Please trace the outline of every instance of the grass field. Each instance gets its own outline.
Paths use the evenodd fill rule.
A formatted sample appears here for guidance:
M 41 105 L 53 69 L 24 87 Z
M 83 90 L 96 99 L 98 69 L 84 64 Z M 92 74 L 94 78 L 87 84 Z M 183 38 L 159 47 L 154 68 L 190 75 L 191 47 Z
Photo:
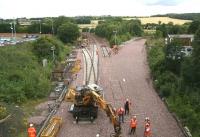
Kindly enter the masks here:
M 159 21 L 161 21 L 161 23 L 165 23 L 166 24 L 170 22 L 173 22 L 174 24 L 181 25 L 188 22 L 191 22 L 191 20 L 187 20 L 175 19 L 167 17 L 141 17 L 143 18 L 139 17 L 141 18 L 122 18 L 125 20 L 137 19 L 141 20 L 142 25 L 143 24 L 152 23 L 158 24 Z
M 98 21 L 100 20 L 91 20 L 91 24 L 81 24 L 77 25 L 80 26 L 78 27 L 82 29 L 83 28 L 96 28 L 97 24 L 98 26 Z
M 185 23 L 189 22 L 193 22 L 191 20 L 187 20 L 175 19 L 167 17 L 140 17 L 138 18 L 123 18 L 123 20 L 127 20 L 136 19 L 142 20 L 141 21 L 142 24 L 153 23 L 158 24 L 160 20 L 162 22 L 160 23 L 164 23 L 166 24 L 170 22 L 173 22 L 173 24 L 182 25 Z M 81 24 L 77 25 L 80 26 L 78 27 L 82 29 L 83 28 L 96 28 L 97 24 L 98 26 L 98 21 L 100 20 L 91 20 L 91 24 Z

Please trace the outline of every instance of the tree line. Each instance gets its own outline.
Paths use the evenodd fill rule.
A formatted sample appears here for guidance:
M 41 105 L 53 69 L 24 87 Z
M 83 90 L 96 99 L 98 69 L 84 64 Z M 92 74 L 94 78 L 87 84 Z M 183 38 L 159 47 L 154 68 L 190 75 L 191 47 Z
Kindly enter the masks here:
M 117 45 L 123 42 L 128 40 L 133 36 L 142 36 L 143 34 L 143 29 L 140 21 L 138 20 L 134 20 L 126 21 L 121 19 L 123 18 L 114 17 L 116 18 L 112 17 L 114 18 L 110 18 L 104 21 L 99 22 L 99 23 L 95 30 L 95 34 L 101 37 L 107 38 L 111 45 L 117 44 Z
M 149 64 L 153 78 L 153 82 L 155 87 L 157 91 L 160 96 L 165 98 L 171 110 L 176 113 L 181 120 L 183 122 L 184 126 L 188 126 L 192 133 L 193 137 L 199 137 L 200 129 L 199 131 L 200 121 L 199 123 L 200 115 L 199 107 L 200 105 L 200 72 L 200 60 L 199 62 L 200 54 L 200 27 L 198 27 L 197 31 L 196 29 L 194 40 L 192 44 L 193 50 L 192 55 L 186 57 L 181 55 L 181 46 L 180 41 L 174 41 L 166 46 L 162 37 L 159 38 L 155 37 L 147 41 L 147 45 L 149 45 L 148 56 Z M 191 28 L 193 23 L 188 27 L 187 33 Z M 175 57 L 169 57 L 173 55 Z
M 20 45 L 14 46 L 6 46 L 0 48 L 0 58 L 1 62 L 0 73 L 0 87 L 0 102 L 13 103 L 20 104 L 30 99 L 31 100 L 41 98 L 46 96 L 50 89 L 50 75 L 52 67 L 52 63 L 51 60 L 53 60 L 51 47 L 54 46 L 56 60 L 60 60 L 63 58 L 62 54 L 66 51 L 63 43 L 57 39 L 52 37 L 42 37 L 34 42 L 30 43 L 24 43 Z M 42 64 L 42 59 L 47 59 L 49 66 L 43 68 L 41 64 Z
M 167 37 L 169 33 L 170 34 L 194 34 L 199 27 L 200 25 L 200 21 L 194 21 L 190 23 L 186 23 L 182 25 L 175 25 L 171 22 L 167 23 L 169 24 L 161 23 L 161 22 L 158 24 L 150 23 L 146 23 L 148 24 L 143 25 L 144 29 L 151 30 L 152 30 L 152 29 L 156 31 L 155 34 L 156 37 Z
M 44 18 L 40 20 L 34 22 L 30 24 L 32 25 L 23 26 L 25 25 L 20 25 L 19 22 L 16 22 L 15 28 L 17 33 L 40 33 L 41 31 L 41 34 L 53 34 L 57 35 L 58 30 L 60 26 L 66 23 L 69 25 L 75 24 L 78 22 L 76 22 L 75 18 L 68 17 L 62 16 L 58 16 L 60 17 L 52 18 Z M 11 24 L 9 24 L 14 22 L 11 20 L 7 21 L 5 21 L 1 23 L 0 24 L 0 33 L 11 33 L 11 28 L 13 28 L 13 23 L 11 27 Z M 73 26 L 71 27 L 75 27 L 77 26 Z M 71 24 L 69 24 L 70 21 Z
M 169 17 L 177 19 L 192 20 L 200 20 L 200 13 L 185 13 L 181 14 L 171 14 L 157 15 L 152 16 L 154 17 Z

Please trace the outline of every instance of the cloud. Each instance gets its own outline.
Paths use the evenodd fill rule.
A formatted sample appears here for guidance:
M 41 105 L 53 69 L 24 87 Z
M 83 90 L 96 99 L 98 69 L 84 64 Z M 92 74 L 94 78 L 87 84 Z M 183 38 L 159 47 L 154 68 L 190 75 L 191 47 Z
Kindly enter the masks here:
M 100 15 L 127 16 L 146 16 L 158 14 L 175 13 L 183 13 L 196 12 L 200 12 L 199 4 L 200 6 L 200 0 L 0 0 L 0 18 L 8 18 L 29 17 L 27 18 L 34 17 L 59 16 L 62 15 L 68 16 L 91 15 L 97 16 Z
M 151 6 L 155 5 L 166 6 L 174 6 L 178 5 L 186 0 L 142 0 L 142 2 L 146 5 L 150 5 Z

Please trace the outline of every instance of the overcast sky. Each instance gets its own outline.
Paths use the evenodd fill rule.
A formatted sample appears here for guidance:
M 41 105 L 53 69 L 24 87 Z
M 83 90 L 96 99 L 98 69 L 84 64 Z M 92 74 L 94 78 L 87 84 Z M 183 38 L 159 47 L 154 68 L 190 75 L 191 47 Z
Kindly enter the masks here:
M 27 18 L 34 17 L 52 17 L 63 15 L 67 16 L 100 15 L 126 16 L 146 16 L 158 14 L 173 13 L 183 13 L 200 12 L 200 0 L 0 0 L 0 18 L 10 18 L 29 17 Z

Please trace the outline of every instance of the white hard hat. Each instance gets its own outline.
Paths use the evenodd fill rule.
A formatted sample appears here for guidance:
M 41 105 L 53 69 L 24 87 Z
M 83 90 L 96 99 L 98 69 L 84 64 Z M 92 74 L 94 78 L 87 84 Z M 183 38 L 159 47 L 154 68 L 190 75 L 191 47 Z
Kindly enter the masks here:
M 33 127 L 33 125 L 34 124 L 30 123 L 30 127 Z
M 128 97 L 126 100 L 127 101 L 129 101 Z
M 135 119 L 136 119 L 136 116 L 132 117 Z
M 146 117 L 145 120 L 149 120 L 149 117 Z
M 96 137 L 99 137 L 101 135 L 97 134 Z

